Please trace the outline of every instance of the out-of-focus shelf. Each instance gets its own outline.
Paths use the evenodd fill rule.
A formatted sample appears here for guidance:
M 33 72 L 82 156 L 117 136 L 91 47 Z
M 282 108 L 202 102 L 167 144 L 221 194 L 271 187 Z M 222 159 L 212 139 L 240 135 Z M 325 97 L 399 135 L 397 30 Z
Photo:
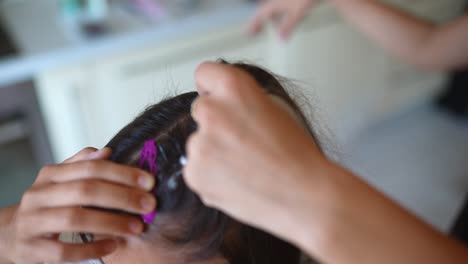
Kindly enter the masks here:
M 0 145 L 1 145 L 14 141 L 21 139 L 26 138 L 28 133 L 27 132 L 24 124 L 22 120 L 20 119 L 16 119 L 1 123 L 0 124 Z
M 57 5 L 56 0 L 29 1 L 5 2 L 0 5 L 0 14 L 4 19 L 5 27 L 19 50 L 19 54 L 13 58 L 0 61 L 0 87 L 23 80 L 29 80 L 44 72 L 122 53 L 131 50 L 137 50 L 149 45 L 153 47 L 183 38 L 215 31 L 236 24 L 245 23 L 255 10 L 255 5 L 244 1 L 230 0 L 202 0 L 199 8 L 195 9 L 189 14 L 168 19 L 157 23 L 146 23 L 135 17 L 114 14 L 110 33 L 97 38 L 90 39 L 76 29 L 63 24 L 63 19 L 57 11 Z

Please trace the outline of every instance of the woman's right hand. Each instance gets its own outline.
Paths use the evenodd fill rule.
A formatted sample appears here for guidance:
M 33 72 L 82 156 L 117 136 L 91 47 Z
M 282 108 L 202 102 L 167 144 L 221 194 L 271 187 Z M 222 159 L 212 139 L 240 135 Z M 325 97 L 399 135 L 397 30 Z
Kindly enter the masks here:
M 1 252 L 11 262 L 52 262 L 77 261 L 102 257 L 114 251 L 117 246 L 117 239 L 122 237 L 137 236 L 143 231 L 144 226 L 139 218 L 124 214 L 118 214 L 89 208 L 95 207 L 120 210 L 137 214 L 147 213 L 153 211 L 156 205 L 155 198 L 147 192 L 154 186 L 154 177 L 146 172 L 138 169 L 112 163 L 103 159 L 110 157 L 111 150 L 107 148 L 99 150 L 88 148 L 61 164 L 46 166 L 42 168 L 36 180 L 30 189 L 25 192 L 10 221 L 5 228 L 10 230 L 2 232 L 9 235 L 0 244 L 7 245 Z M 81 232 L 99 234 L 111 238 L 87 244 L 72 244 L 60 242 L 57 235 L 65 232 Z
M 249 34 L 255 34 L 261 31 L 264 23 L 268 22 L 269 20 L 273 20 L 280 36 L 283 39 L 288 39 L 298 24 L 308 13 L 309 9 L 318 1 L 314 0 L 269 0 L 261 4 L 256 14 L 249 24 Z

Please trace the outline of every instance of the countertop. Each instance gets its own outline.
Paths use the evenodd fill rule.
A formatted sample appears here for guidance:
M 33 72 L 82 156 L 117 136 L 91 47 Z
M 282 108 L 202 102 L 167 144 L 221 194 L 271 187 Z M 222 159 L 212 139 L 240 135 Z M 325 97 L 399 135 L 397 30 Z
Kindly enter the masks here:
M 200 7 L 185 15 L 166 19 L 158 23 L 146 23 L 135 21 L 127 21 L 130 26 L 117 28 L 115 32 L 95 39 L 86 39 L 69 28 L 63 22 L 63 18 L 58 14 L 55 0 L 43 0 L 39 1 L 21 1 L 3 4 L 0 10 L 7 30 L 20 51 L 18 55 L 0 61 L 0 88 L 16 82 L 33 79 L 39 73 L 56 68 L 81 62 L 102 56 L 111 55 L 150 43 L 156 45 L 181 38 L 189 34 L 198 34 L 214 30 L 238 23 L 246 22 L 255 10 L 255 5 L 246 1 L 232 0 L 202 0 Z M 124 18 L 117 18 L 116 21 L 122 20 Z

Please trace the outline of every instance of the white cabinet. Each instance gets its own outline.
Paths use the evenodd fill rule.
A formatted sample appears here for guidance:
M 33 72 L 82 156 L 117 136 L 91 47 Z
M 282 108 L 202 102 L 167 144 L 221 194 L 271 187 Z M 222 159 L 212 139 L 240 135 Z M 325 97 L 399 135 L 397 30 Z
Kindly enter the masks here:
M 62 161 L 84 147 L 89 145 L 88 135 L 89 129 L 86 125 L 84 114 L 87 110 L 84 103 L 88 99 L 88 95 L 84 92 L 93 85 L 91 74 L 92 65 L 78 65 L 80 66 L 62 68 L 58 70 L 42 74 L 36 78 L 36 91 L 51 145 L 53 154 L 56 161 Z
M 130 121 L 147 106 L 158 102 L 164 97 L 191 90 L 195 90 L 194 78 L 193 78 L 196 67 L 205 60 L 215 60 L 219 58 L 224 58 L 228 60 L 237 60 L 246 59 L 250 62 L 265 64 L 267 57 L 265 46 L 265 39 L 261 37 L 254 40 L 248 39 L 240 26 L 236 26 L 219 32 L 212 32 L 202 36 L 196 36 L 181 40 L 175 43 L 154 47 L 150 46 L 140 51 L 134 51 L 117 57 L 98 61 L 94 72 L 95 83 L 93 88 L 89 90 L 89 99 L 86 103 L 86 119 L 87 125 L 90 129 L 89 133 L 90 145 L 101 146 L 105 145 L 114 134 Z

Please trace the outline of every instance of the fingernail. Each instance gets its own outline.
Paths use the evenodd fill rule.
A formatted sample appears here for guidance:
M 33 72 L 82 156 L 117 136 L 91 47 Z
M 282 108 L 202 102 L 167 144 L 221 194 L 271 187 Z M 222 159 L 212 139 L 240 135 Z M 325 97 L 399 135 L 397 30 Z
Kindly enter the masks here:
M 155 198 L 151 196 L 146 196 L 141 199 L 141 205 L 145 212 L 150 212 L 154 210 L 155 206 Z
M 143 226 L 141 222 L 136 220 L 134 220 L 129 223 L 129 228 L 132 233 L 136 234 L 140 234 L 142 232 L 143 228 Z
M 146 190 L 151 190 L 153 187 L 155 183 L 154 177 L 145 175 L 143 175 L 138 178 L 138 182 L 139 186 L 145 189 Z

